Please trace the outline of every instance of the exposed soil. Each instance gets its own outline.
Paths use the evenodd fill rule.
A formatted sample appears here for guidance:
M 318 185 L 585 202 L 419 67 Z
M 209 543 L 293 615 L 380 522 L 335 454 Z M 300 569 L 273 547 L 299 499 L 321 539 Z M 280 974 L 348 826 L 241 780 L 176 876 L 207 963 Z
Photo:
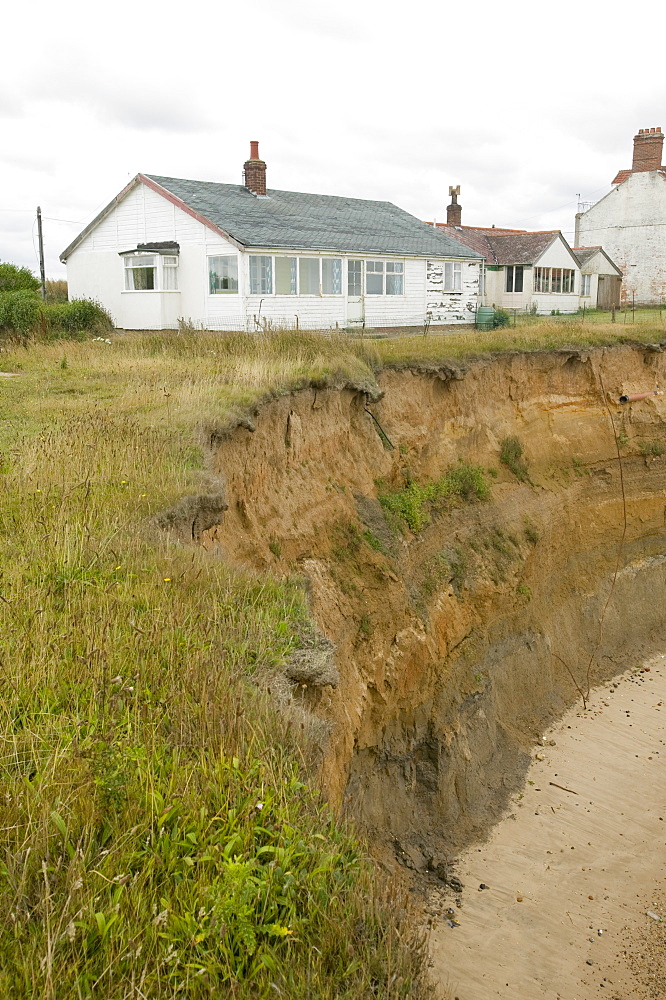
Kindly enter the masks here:
M 335 670 L 320 664 L 310 675 L 301 662 L 295 697 L 328 724 L 331 738 L 323 749 L 322 782 L 332 802 L 343 806 L 415 870 L 436 870 L 462 847 L 488 832 L 523 779 L 535 741 L 578 695 L 571 673 L 581 689 L 614 675 L 663 646 L 665 606 L 661 597 L 666 579 L 666 457 L 665 397 L 620 406 L 621 394 L 654 390 L 664 378 L 666 366 L 660 347 L 622 346 L 610 349 L 507 355 L 468 364 L 387 371 L 380 377 L 383 398 L 373 403 L 359 390 L 303 390 L 268 403 L 250 427 L 239 427 L 215 450 L 212 473 L 224 480 L 227 509 L 220 525 L 203 532 L 204 544 L 219 545 L 232 564 L 306 578 L 314 618 L 335 649 Z M 438 513 L 418 536 L 388 524 L 377 498 L 382 491 L 401 488 L 409 475 L 422 484 L 437 478 L 460 459 L 495 470 L 491 501 L 460 504 Z M 601 634 L 598 624 L 613 581 L 624 523 L 620 470 L 607 402 L 621 441 L 628 522 L 618 575 Z M 498 460 L 503 438 L 518 436 L 528 464 L 529 481 L 522 482 Z

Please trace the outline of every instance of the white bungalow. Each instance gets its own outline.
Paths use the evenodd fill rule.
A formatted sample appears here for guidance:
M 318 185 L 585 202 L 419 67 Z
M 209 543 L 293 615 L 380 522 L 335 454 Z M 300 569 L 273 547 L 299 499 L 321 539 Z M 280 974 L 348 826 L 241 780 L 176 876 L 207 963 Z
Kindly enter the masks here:
M 64 252 L 70 297 L 96 299 L 110 312 L 117 326 L 126 329 L 176 329 L 180 318 L 207 329 L 392 327 L 472 323 L 478 303 L 481 255 L 388 202 L 271 190 L 266 188 L 266 164 L 259 159 L 258 143 L 252 142 L 250 159 L 244 164 L 244 186 L 138 174 L 81 233 Z

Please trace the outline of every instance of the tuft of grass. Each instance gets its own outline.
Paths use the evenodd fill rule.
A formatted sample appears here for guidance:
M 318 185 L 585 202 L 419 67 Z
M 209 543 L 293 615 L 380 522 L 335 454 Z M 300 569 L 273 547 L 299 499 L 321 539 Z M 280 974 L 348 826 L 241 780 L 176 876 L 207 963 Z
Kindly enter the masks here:
M 438 480 L 422 485 L 411 480 L 403 490 L 380 493 L 379 500 L 385 511 L 400 523 L 406 524 L 412 532 L 419 533 L 430 521 L 433 510 L 440 509 L 449 503 L 459 500 L 469 501 L 489 499 L 490 487 L 485 478 L 482 467 L 466 463 L 461 460 L 458 465 L 451 468 Z
M 517 437 L 512 435 L 503 439 L 500 444 L 500 462 L 506 466 L 516 477 L 519 481 L 524 482 L 529 480 L 528 468 L 526 462 L 523 458 L 523 445 Z
M 659 441 L 654 440 L 650 441 L 639 441 L 639 449 L 642 456 L 647 457 L 658 457 L 662 455 L 666 452 L 666 445 Z

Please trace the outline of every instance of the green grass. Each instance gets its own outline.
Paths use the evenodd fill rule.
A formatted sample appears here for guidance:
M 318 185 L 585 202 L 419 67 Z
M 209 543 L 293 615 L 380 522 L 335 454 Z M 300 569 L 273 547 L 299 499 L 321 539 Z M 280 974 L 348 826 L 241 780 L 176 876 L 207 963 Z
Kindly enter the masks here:
M 18 375 L 1 383 L 0 602 L 0 714 L 0 901 L 5 915 L 0 932 L 0 995 L 15 998 L 126 998 L 291 997 L 306 1000 L 418 997 L 424 964 L 423 941 L 400 893 L 384 887 L 359 840 L 322 803 L 313 782 L 321 732 L 297 714 L 277 711 L 269 695 L 270 679 L 310 629 L 302 586 L 233 572 L 202 549 L 182 547 L 153 529 L 152 515 L 200 485 L 207 440 L 248 406 L 291 383 L 366 377 L 370 369 L 334 344 L 271 342 L 262 346 L 248 338 L 231 344 L 205 338 L 189 351 L 180 339 L 157 336 L 114 339 L 113 343 L 30 344 L 3 354 L 1 367 Z

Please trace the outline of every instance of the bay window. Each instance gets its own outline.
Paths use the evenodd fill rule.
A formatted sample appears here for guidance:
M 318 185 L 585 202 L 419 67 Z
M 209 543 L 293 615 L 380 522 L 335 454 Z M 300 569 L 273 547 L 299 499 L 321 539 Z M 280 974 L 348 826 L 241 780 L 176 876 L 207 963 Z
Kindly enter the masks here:
M 178 267 L 179 259 L 177 255 L 154 254 L 138 252 L 139 253 L 123 253 L 124 271 L 124 285 L 125 291 L 178 291 Z

